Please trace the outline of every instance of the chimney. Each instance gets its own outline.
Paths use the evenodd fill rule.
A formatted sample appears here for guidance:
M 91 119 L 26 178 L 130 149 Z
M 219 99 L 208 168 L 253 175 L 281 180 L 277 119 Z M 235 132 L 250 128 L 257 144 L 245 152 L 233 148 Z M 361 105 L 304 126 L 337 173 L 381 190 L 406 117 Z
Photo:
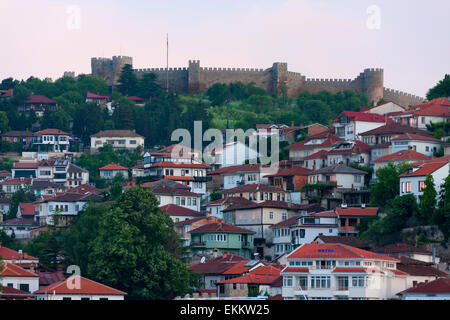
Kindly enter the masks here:
M 31 264 L 30 269 L 30 270 L 33 274 L 35 272 L 35 268 L 34 264 Z
M 20 248 L 20 250 L 18 250 L 19 258 L 19 260 L 22 260 L 23 258 L 23 252 Z

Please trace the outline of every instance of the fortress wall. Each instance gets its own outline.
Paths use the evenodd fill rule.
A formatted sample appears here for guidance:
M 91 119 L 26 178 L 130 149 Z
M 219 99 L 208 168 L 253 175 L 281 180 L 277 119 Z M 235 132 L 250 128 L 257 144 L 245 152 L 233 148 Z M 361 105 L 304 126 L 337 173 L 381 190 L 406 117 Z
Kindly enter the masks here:
M 335 94 L 335 93 L 340 92 L 345 90 L 349 90 L 357 92 L 361 92 L 360 84 L 358 80 L 346 79 L 332 79 L 306 78 L 303 86 L 303 90 L 308 91 L 312 93 L 317 93 L 325 90 Z
M 384 100 L 389 101 L 391 101 L 401 106 L 406 107 L 419 104 L 425 101 L 426 100 L 422 97 L 417 96 L 396 90 L 391 89 L 387 88 L 383 88 L 383 95 Z
M 169 82 L 169 89 L 171 92 L 182 93 L 188 93 L 188 68 L 169 68 L 168 76 Z M 151 68 L 147 69 L 134 69 L 137 78 L 141 78 L 143 74 L 148 73 L 154 73 L 157 77 L 156 81 L 162 88 L 166 88 L 167 84 L 167 68 Z
M 288 90 L 287 95 L 293 97 L 297 97 L 303 89 L 306 78 L 299 73 L 294 72 L 290 72 L 288 71 L 285 76 L 286 80 L 285 81 L 285 85 L 287 86 Z
M 215 83 L 225 83 L 227 84 L 235 82 L 241 82 L 246 84 L 254 82 L 256 86 L 260 87 L 271 92 L 272 80 L 272 74 L 271 69 L 264 70 L 262 69 L 238 68 L 213 68 L 201 67 L 199 71 L 199 91 L 204 92 Z

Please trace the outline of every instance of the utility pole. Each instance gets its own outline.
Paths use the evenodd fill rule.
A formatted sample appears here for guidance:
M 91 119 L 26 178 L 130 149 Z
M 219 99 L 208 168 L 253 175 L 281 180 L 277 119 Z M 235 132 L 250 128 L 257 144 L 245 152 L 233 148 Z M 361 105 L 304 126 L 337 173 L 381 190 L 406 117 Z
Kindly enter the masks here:
M 169 54 L 168 52 L 169 48 L 168 35 L 167 33 L 166 44 L 167 44 L 166 53 L 167 64 L 166 71 L 166 87 L 167 93 L 169 90 Z

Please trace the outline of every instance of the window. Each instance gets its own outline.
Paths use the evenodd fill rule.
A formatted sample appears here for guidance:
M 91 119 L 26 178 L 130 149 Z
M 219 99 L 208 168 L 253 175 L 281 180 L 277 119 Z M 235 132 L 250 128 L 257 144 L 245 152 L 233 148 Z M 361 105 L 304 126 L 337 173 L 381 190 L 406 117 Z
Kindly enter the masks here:
M 364 287 L 365 277 L 363 276 L 353 276 L 352 279 L 352 286 L 355 287 Z
M 337 280 L 338 290 L 340 291 L 344 291 L 348 290 L 349 280 L 348 282 L 349 278 L 348 276 L 340 276 L 336 278 L 338 279 Z
M 130 144 L 136 144 L 137 143 L 136 140 L 130 140 Z
M 311 288 L 330 288 L 331 284 L 331 277 L 329 276 L 311 276 Z
M 70 297 L 63 297 L 62 300 L 64 301 L 68 301 L 73 299 Z
M 300 238 L 305 238 L 305 229 L 299 229 L 299 234 Z
M 419 181 L 419 192 L 423 192 L 424 188 L 425 190 L 426 184 L 425 186 L 425 181 Z
M 84 301 L 90 300 L 90 298 L 88 297 L 82 297 L 81 300 Z
M 287 218 L 287 214 L 288 213 L 284 212 L 282 214 L 282 219 L 284 222 Z
M 283 286 L 286 287 L 292 287 L 293 283 L 293 277 L 291 276 L 284 276 L 283 279 Z
M 269 218 L 272 219 L 273 219 L 273 212 L 269 212 Z
M 195 206 L 197 205 L 197 199 L 196 198 L 192 198 L 192 205 Z
M 298 288 L 299 286 L 302 290 L 306 290 L 308 287 L 308 277 L 306 276 L 301 276 L 299 277 L 298 278 Z

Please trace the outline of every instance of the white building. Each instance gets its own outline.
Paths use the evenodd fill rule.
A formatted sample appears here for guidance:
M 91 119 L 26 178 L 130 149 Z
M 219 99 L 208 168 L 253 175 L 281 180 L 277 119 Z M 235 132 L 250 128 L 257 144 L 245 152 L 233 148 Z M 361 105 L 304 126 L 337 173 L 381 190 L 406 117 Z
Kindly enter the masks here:
M 416 164 L 404 174 L 400 175 L 400 195 L 410 194 L 411 192 L 419 201 L 422 194 L 423 196 L 423 190 L 425 186 L 426 175 L 432 175 L 436 191 L 439 195 L 440 188 L 449 174 L 450 170 L 449 162 L 450 156 L 446 156 L 441 158 L 436 158 L 431 160 Z
M 379 114 L 371 113 L 357 112 L 349 111 L 345 111 L 338 115 L 337 120 L 333 121 L 332 125 L 335 129 L 335 134 L 340 138 L 347 140 L 360 140 L 359 134 L 379 127 L 385 125 L 387 121 L 387 117 Z
M 259 153 L 255 150 L 249 147 L 245 144 L 239 141 L 226 143 L 224 146 L 213 151 L 211 154 L 214 157 L 213 162 L 213 166 L 216 168 L 231 166 L 239 165 L 243 164 L 248 160 L 259 159 Z
M 70 144 L 70 134 L 60 130 L 56 129 L 44 129 L 46 130 L 39 131 L 35 133 L 38 137 L 35 143 L 38 147 L 39 151 L 52 152 L 68 152 Z
M 282 295 L 285 300 L 337 300 L 341 299 L 348 300 L 383 300 L 395 298 L 396 294 L 407 288 L 407 274 L 398 270 L 395 265 L 400 261 L 388 256 L 341 244 L 304 244 L 295 250 L 287 256 L 288 265 L 282 270 L 283 282 Z
M 0 275 L 0 279 L 2 286 L 7 287 L 11 287 L 23 291 L 33 293 L 39 290 L 39 276 L 35 273 L 31 271 L 26 270 L 19 266 L 11 263 L 5 262 L 3 265 L 3 269 Z
M 104 130 L 90 136 L 91 140 L 91 152 L 94 152 L 98 150 L 98 148 L 102 147 L 106 144 L 112 145 L 114 149 L 123 149 L 136 150 L 138 146 L 144 147 L 145 138 L 133 131 L 127 130 Z
M 392 147 L 393 153 L 403 150 L 411 149 L 417 152 L 424 154 L 428 156 L 433 156 L 435 152 L 439 150 L 442 144 L 442 141 L 429 136 L 425 136 L 414 134 L 407 133 L 396 137 L 392 139 Z
M 324 212 L 315 213 L 301 216 L 297 219 L 297 223 L 291 226 L 292 244 L 294 249 L 295 248 L 302 244 L 309 243 L 313 242 L 316 237 L 320 234 L 328 236 L 337 236 L 339 233 L 338 216 L 335 211 L 322 211 Z
M 415 287 L 410 288 L 399 293 L 398 295 L 401 296 L 402 300 L 450 300 L 450 278 L 441 278 L 433 281 L 421 284 Z
M 124 300 L 124 297 L 127 293 L 88 279 L 80 276 L 71 276 L 65 280 L 54 283 L 35 292 L 36 298 L 38 300 Z

